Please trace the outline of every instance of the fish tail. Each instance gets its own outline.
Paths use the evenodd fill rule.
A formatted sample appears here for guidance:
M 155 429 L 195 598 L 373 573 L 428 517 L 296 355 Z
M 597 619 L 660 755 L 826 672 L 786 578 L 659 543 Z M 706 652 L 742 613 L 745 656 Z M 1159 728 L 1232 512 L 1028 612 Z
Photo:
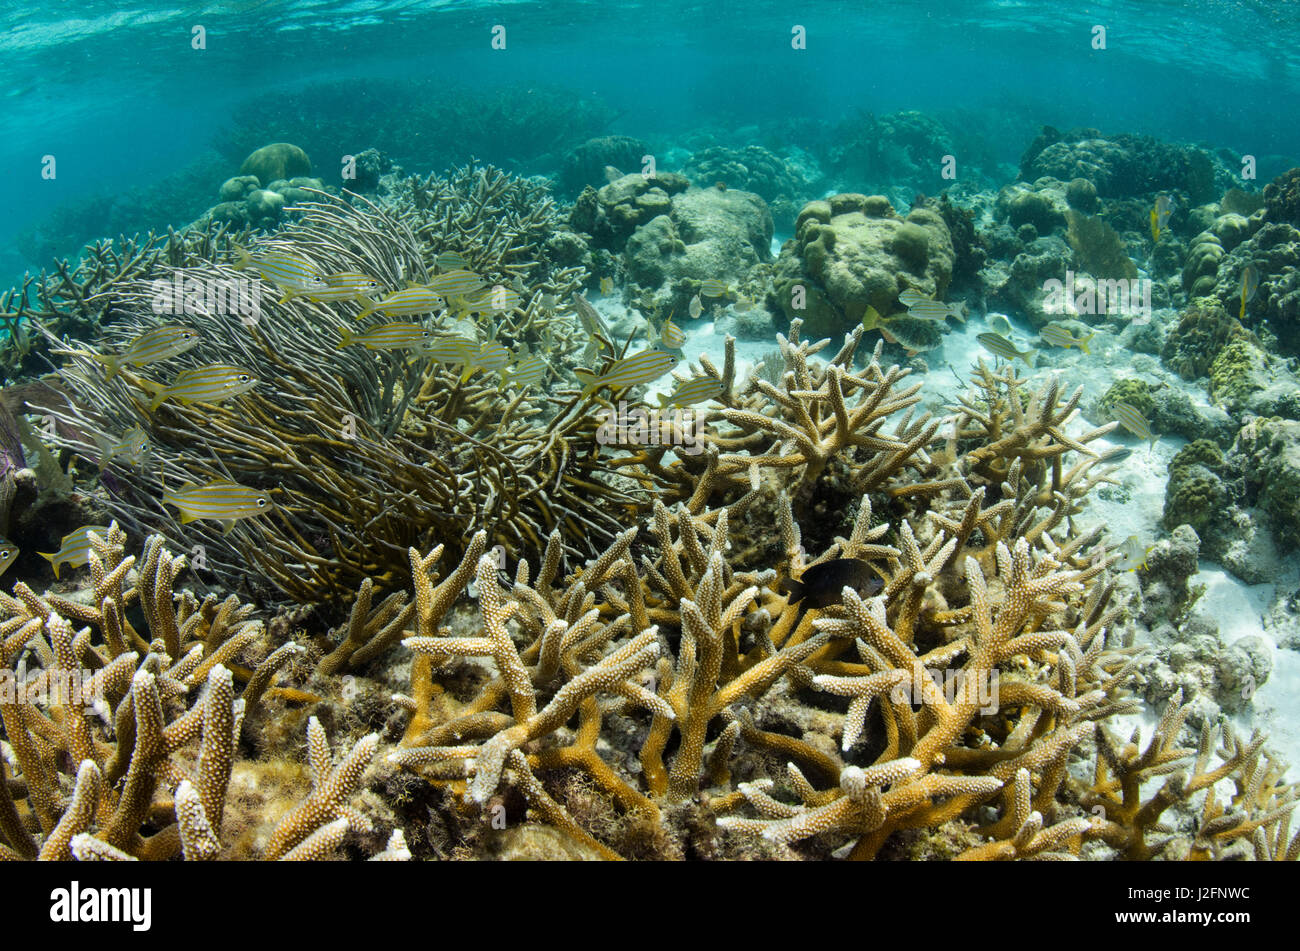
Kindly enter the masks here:
M 105 380 L 111 380 L 120 370 L 122 366 L 122 359 L 120 355 L 110 353 L 108 354 L 91 354 L 92 358 L 101 363 L 105 369 Z
M 38 552 L 39 555 L 50 562 L 56 581 L 59 577 L 60 567 L 60 563 L 56 561 L 57 553 L 50 553 Z
M 239 246 L 234 246 L 236 257 L 235 263 L 232 265 L 234 269 L 239 270 L 245 269 L 253 263 L 252 255 L 244 248 Z
M 340 328 L 341 339 L 336 345 L 336 349 L 343 349 L 355 343 L 357 339 L 355 334 L 347 328 Z
M 140 379 L 139 384 L 150 398 L 148 410 L 151 413 L 157 409 L 167 399 L 167 390 L 166 386 L 155 381 L 144 379 Z
M 1093 333 L 1079 341 L 1079 347 L 1085 354 L 1090 355 L 1090 350 L 1088 346 L 1088 342 L 1095 337 L 1096 333 Z
M 1031 369 L 1035 367 L 1038 351 L 1034 349 L 1030 349 L 1021 354 L 1022 357 L 1026 363 Z

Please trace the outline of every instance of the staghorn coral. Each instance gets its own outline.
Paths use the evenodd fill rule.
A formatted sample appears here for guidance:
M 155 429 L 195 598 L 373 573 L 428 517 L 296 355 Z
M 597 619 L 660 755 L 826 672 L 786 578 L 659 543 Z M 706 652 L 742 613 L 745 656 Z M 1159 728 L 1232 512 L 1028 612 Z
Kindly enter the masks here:
M 147 540 L 142 564 L 124 553 L 125 534 L 114 524 L 103 539 L 92 537 L 90 604 L 52 594 L 38 595 L 20 581 L 0 602 L 4 615 L 0 674 L 8 687 L 0 711 L 22 784 L 17 798 L 7 783 L 0 793 L 0 849 L 6 856 L 48 859 L 211 859 L 227 856 L 245 830 L 233 828 L 230 789 L 241 731 L 248 720 L 256 718 L 277 672 L 301 648 L 289 641 L 246 670 L 233 663 L 263 635 L 263 623 L 249 619 L 252 607 L 209 595 L 201 604 L 187 593 L 177 598 L 172 586 L 185 561 L 166 552 L 158 535 Z M 322 858 L 336 849 L 349 829 L 369 832 L 370 821 L 346 805 L 375 749 L 376 737 L 363 738 L 332 772 L 324 732 L 313 717 L 308 733 L 310 759 L 318 781 L 310 797 L 271 828 L 263 858 Z M 137 605 L 148 627 L 138 632 L 128 619 Z M 33 676 L 26 676 L 26 661 L 37 664 Z M 245 685 L 237 696 L 234 670 Z M 401 838 L 390 840 L 395 855 Z

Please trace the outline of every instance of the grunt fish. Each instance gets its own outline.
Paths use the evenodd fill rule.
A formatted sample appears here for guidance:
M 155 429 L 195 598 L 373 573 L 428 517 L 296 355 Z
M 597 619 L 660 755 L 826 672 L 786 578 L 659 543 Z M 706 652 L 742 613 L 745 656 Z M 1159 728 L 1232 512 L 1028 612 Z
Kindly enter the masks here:
M 686 380 L 677 379 L 671 394 L 661 394 L 658 398 L 661 409 L 673 406 L 683 407 L 714 399 L 722 393 L 723 386 L 721 382 L 708 375 L 702 374 Z
M 357 315 L 357 319 L 361 319 L 376 311 L 392 316 L 403 315 L 407 316 L 428 313 L 444 307 L 444 300 L 440 294 L 423 285 L 410 285 L 404 289 L 391 293 L 379 301 L 370 303 Z
M 1159 242 L 1161 235 L 1166 228 L 1168 219 L 1175 207 L 1173 202 L 1167 195 L 1158 196 L 1153 207 L 1149 213 L 1152 238 L 1154 242 Z
M 146 331 L 137 336 L 121 354 L 89 354 L 92 358 L 103 364 L 106 369 L 105 379 L 112 379 L 123 366 L 141 367 L 166 360 L 186 352 L 199 344 L 200 340 L 198 332 L 192 328 L 173 325 L 163 325 Z
M 935 320 L 943 320 L 950 316 L 964 324 L 966 319 L 964 306 L 958 303 L 945 303 L 931 299 L 914 289 L 908 289 L 899 294 L 899 300 L 908 310 L 913 317 Z
M 340 349 L 359 344 L 370 350 L 390 350 L 423 348 L 432 335 L 431 331 L 418 324 L 407 322 L 391 322 L 374 327 L 362 333 L 356 333 L 347 328 L 340 329 L 341 339 L 335 349 Z
M 458 252 L 449 250 L 439 253 L 435 260 L 435 264 L 440 272 L 445 272 L 468 269 L 468 264 L 463 255 Z
M 1150 441 L 1152 449 L 1159 437 L 1152 432 L 1149 422 L 1143 413 L 1131 404 L 1126 402 L 1119 402 L 1114 405 L 1113 410 L 1115 416 L 1124 428 L 1143 441 Z
M 1253 264 L 1248 264 L 1242 271 L 1240 290 L 1240 301 L 1239 320 L 1244 320 L 1247 305 L 1253 298 L 1258 290 L 1259 278 L 1258 268 Z
M 227 480 L 217 480 L 201 486 L 188 481 L 176 489 L 166 490 L 161 503 L 176 507 L 181 514 L 180 523 L 184 524 L 201 519 L 213 519 L 222 523 L 223 533 L 229 533 L 237 520 L 262 514 L 270 508 L 271 503 L 266 493 L 259 489 L 249 488 Z
M 1032 349 L 1021 351 L 1007 338 L 999 334 L 987 332 L 977 335 L 976 339 L 988 350 L 998 356 L 1010 361 L 1020 357 L 1029 367 L 1033 369 L 1036 351 Z
M 266 280 L 275 284 L 283 290 L 302 292 L 308 291 L 321 292 L 326 290 L 329 286 L 315 265 L 300 255 L 277 249 L 269 249 L 254 256 L 244 248 L 236 247 L 236 263 L 232 266 L 237 270 L 253 268 Z
M 99 466 L 102 473 L 114 459 L 124 460 L 132 469 L 140 466 L 147 458 L 152 448 L 147 434 L 138 424 L 130 428 L 116 441 L 109 442 L 105 440 L 101 445 L 101 454 Z
M 59 578 L 61 564 L 66 564 L 74 568 L 87 564 L 92 547 L 89 536 L 93 531 L 102 541 L 108 533 L 108 527 L 99 525 L 85 525 L 64 536 L 61 540 L 59 550 L 55 553 L 37 553 L 50 562 L 56 579 Z
M 708 279 L 701 282 L 699 293 L 703 296 L 711 298 L 729 296 L 732 292 L 731 286 L 726 282 L 716 279 Z
M 303 295 L 314 302 L 327 302 L 349 300 L 367 300 L 381 289 L 377 280 L 363 272 L 347 271 L 324 276 L 327 288 L 314 291 L 308 290 L 286 289 L 283 298 L 287 300 Z
M 581 394 L 584 399 L 606 386 L 616 391 L 654 380 L 670 370 L 680 361 L 679 354 L 656 348 L 650 348 L 614 362 L 604 373 L 597 375 L 584 370 L 574 370 L 575 374 L 584 386 Z
M 1077 347 L 1087 354 L 1091 354 L 1087 344 L 1095 335 L 1095 332 L 1085 337 L 1076 337 L 1072 335 L 1068 328 L 1056 322 L 1050 322 L 1040 330 L 1040 337 L 1045 341 L 1053 346 L 1065 348 Z
M 0 538 L 0 575 L 4 574 L 18 556 L 19 550 L 17 546 L 12 542 L 4 538 Z
M 169 399 L 184 405 L 196 403 L 216 404 L 246 393 L 256 385 L 257 381 L 248 371 L 236 366 L 220 364 L 214 364 L 180 371 L 170 386 L 149 380 L 141 379 L 139 384 L 151 398 L 148 409 L 151 413 Z

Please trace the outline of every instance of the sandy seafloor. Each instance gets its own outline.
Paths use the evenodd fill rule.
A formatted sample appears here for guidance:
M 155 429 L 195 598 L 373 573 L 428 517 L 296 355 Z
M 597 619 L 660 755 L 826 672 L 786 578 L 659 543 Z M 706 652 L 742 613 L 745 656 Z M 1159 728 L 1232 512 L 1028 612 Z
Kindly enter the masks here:
M 1300 775 L 1300 652 L 1279 648 L 1276 638 L 1262 621 L 1280 589 L 1294 589 L 1300 578 L 1300 555 L 1282 559 L 1282 571 L 1273 583 L 1248 585 L 1215 563 L 1201 560 L 1199 573 L 1189 583 L 1208 586 L 1193 610 L 1216 621 L 1225 648 L 1240 638 L 1257 634 L 1272 648 L 1273 671 L 1256 692 L 1252 704 L 1231 718 L 1239 736 L 1248 736 L 1258 727 L 1269 735 L 1268 745 L 1292 765 L 1289 777 Z M 1016 367 L 1035 389 L 1047 373 L 1061 373 L 1064 393 L 1084 385 L 1083 408 L 1102 395 L 1115 380 L 1134 376 L 1165 382 L 1186 392 L 1198 407 L 1207 404 L 1204 390 L 1164 370 L 1157 359 L 1122 348 L 1116 335 L 1100 330 L 1090 342 L 1090 356 L 1077 349 L 1046 349 L 1031 327 L 1012 320 L 1014 341 L 1022 349 L 1038 349 L 1035 369 L 1029 370 L 1019 360 Z M 1126 490 L 1127 500 L 1107 499 L 1094 490 L 1089 499 L 1090 518 L 1108 526 L 1108 542 L 1116 546 L 1134 534 L 1148 546 L 1168 534 L 1161 526 L 1168 462 L 1187 440 L 1162 434 L 1153 449 L 1119 429 L 1093 444 L 1101 449 L 1117 443 L 1133 449 L 1115 474 Z M 994 358 L 975 338 L 990 329 L 981 317 L 972 314 L 963 326 L 950 320 L 941 348 L 919 355 L 931 372 L 912 376 L 923 384 L 921 407 L 940 417 L 949 415 L 946 409 L 981 356 L 991 364 Z M 706 353 L 720 370 L 724 362 L 726 334 L 718 330 L 712 317 L 728 313 L 722 306 L 696 320 L 682 322 L 688 337 L 677 373 L 688 376 L 687 365 Z M 736 339 L 736 384 L 745 381 L 755 364 L 778 345 L 774 338 L 761 340 Z M 1144 742 L 1150 735 L 1160 710 L 1148 705 L 1143 715 L 1123 719 L 1119 730 L 1125 737 L 1140 723 Z M 613 321 L 629 313 L 615 296 L 592 300 L 599 310 Z M 644 399 L 649 402 L 672 388 L 671 373 L 651 384 Z M 1077 435 L 1095 427 L 1078 412 L 1068 431 Z M 879 337 L 873 332 L 865 335 L 859 349 L 869 353 Z M 833 341 L 818 356 L 829 357 L 838 349 L 839 341 Z

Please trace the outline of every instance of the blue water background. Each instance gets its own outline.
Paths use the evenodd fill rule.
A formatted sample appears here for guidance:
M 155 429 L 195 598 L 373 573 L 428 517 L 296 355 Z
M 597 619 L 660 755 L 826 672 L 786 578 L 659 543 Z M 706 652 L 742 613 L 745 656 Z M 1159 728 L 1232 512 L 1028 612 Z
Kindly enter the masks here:
M 1300 4 L 1292 2 L 1105 2 L 1067 8 L 1057 3 L 894 0 L 888 3 L 650 2 L 281 2 L 151 4 L 91 3 L 0 4 L 0 193 L 6 213 L 0 223 L 0 280 L 33 266 L 15 248 L 15 234 L 69 202 L 149 183 L 208 156 L 238 104 L 255 101 L 275 116 L 279 96 L 322 80 L 424 79 L 458 88 L 525 90 L 538 83 L 604 99 L 622 113 L 609 131 L 667 138 L 701 128 L 738 128 L 784 116 L 835 120 L 859 111 L 923 110 L 959 122 L 1012 167 L 1040 124 L 1147 133 L 1261 156 L 1261 179 L 1299 161 Z M 192 219 L 180 208 L 149 209 L 160 227 Z M 42 181 L 39 161 L 49 153 L 59 162 L 56 181 Z M 199 23 L 207 30 L 207 50 L 191 50 L 191 28 Z M 791 26 L 807 28 L 808 50 L 791 50 Z M 1107 26 L 1107 50 L 1091 49 L 1092 25 Z M 507 50 L 490 49 L 494 24 L 507 27 Z M 238 170 L 230 167 L 211 183 L 211 205 L 222 177 Z M 454 140 L 456 128 L 428 130 Z M 355 108 L 344 97 L 334 108 Z

